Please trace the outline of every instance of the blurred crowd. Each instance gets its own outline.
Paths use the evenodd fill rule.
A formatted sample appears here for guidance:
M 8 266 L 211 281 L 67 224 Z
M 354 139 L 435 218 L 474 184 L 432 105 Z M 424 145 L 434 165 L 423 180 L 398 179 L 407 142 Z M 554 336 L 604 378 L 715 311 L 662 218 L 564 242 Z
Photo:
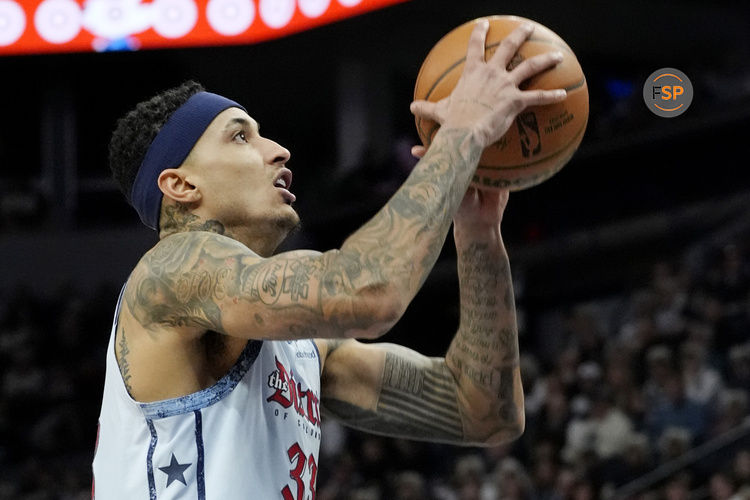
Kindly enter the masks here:
M 590 499 L 620 497 L 648 499 L 750 499 L 750 421 L 748 417 L 750 390 L 750 263 L 746 241 L 707 250 L 698 260 L 654 263 L 651 280 L 621 295 L 548 312 L 531 335 L 538 337 L 534 345 L 548 347 L 522 351 L 521 365 L 526 399 L 526 431 L 519 441 L 489 449 L 464 449 L 369 436 L 328 423 L 321 462 L 329 464 L 319 479 L 318 500 L 377 499 L 420 500 Z M 648 475 L 654 478 L 636 489 L 634 481 Z
M 750 439 L 748 415 L 750 383 L 750 241 L 741 240 L 702 252 L 700 259 L 655 262 L 651 278 L 620 295 L 548 310 L 523 334 L 521 366 L 526 397 L 526 431 L 518 441 L 494 448 L 465 448 L 373 436 L 345 428 L 332 421 L 324 422 L 316 500 L 495 500 L 504 499 L 553 500 L 610 498 L 623 486 L 661 469 L 668 472 L 645 485 L 632 497 L 659 500 L 697 499 L 730 500 L 750 499 Z M 90 498 L 90 472 L 104 372 L 104 353 L 118 289 L 104 288 L 84 294 L 71 288 L 43 297 L 21 290 L 5 293 L 0 305 L 0 499 L 46 500 Z
M 17 290 L 0 298 L 0 455 L 0 499 L 75 499 L 90 498 L 91 484 L 91 463 L 96 437 L 96 426 L 104 378 L 104 354 L 117 291 L 103 288 L 86 295 L 66 287 L 46 298 L 25 290 Z

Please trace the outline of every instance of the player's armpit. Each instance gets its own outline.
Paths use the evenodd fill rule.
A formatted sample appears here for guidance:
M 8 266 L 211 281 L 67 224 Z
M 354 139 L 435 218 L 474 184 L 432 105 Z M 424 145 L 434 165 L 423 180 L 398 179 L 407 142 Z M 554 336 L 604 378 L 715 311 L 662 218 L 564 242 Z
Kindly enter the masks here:
M 288 252 L 269 258 L 262 258 L 237 241 L 218 234 L 206 232 L 185 232 L 166 237 L 143 257 L 131 275 L 125 293 L 126 302 L 131 313 L 144 328 L 154 330 L 166 327 L 192 332 L 212 330 L 238 337 L 266 339 L 360 336 L 376 336 L 387 330 L 398 317 L 399 310 L 387 288 L 374 273 L 362 268 L 357 258 L 338 250 L 322 253 L 307 251 Z

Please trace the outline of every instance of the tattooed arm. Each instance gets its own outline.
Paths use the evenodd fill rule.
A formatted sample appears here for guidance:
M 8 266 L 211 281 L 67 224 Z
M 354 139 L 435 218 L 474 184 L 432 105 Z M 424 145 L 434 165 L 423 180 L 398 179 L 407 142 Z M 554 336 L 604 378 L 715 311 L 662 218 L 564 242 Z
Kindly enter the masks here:
M 276 339 L 307 337 L 376 337 L 388 330 L 401 315 L 428 275 L 442 247 L 454 213 L 476 166 L 482 147 L 468 129 L 446 129 L 439 132 L 433 145 L 403 185 L 374 217 L 345 241 L 341 248 L 327 252 L 295 251 L 263 259 L 235 239 L 206 230 L 185 230 L 164 238 L 144 256 L 132 274 L 124 295 L 129 311 L 142 326 L 151 331 L 166 328 L 194 335 L 210 330 L 238 337 Z M 221 228 L 217 220 L 208 229 Z
M 446 354 L 446 363 L 456 378 L 469 427 L 494 440 L 503 440 L 522 432 L 524 425 L 524 403 L 520 372 L 515 304 L 509 262 L 500 231 L 501 219 L 508 200 L 508 192 L 485 192 L 472 189 L 467 193 L 455 218 L 454 235 L 457 252 L 460 295 L 460 319 L 459 328 Z
M 340 249 L 322 253 L 306 251 L 291 252 L 263 259 L 240 243 L 211 231 L 221 231 L 220 221 L 205 221 L 202 231 L 191 230 L 166 237 L 144 257 L 132 274 L 125 296 L 131 315 L 146 329 L 171 328 L 198 335 L 209 329 L 233 336 L 255 338 L 334 337 L 377 337 L 393 325 L 422 285 L 437 258 L 454 215 L 474 173 L 482 150 L 503 135 L 523 107 L 560 101 L 565 95 L 550 91 L 520 91 L 519 83 L 558 62 L 549 54 L 532 57 L 508 72 L 507 64 L 531 31 L 519 28 L 506 38 L 488 62 L 483 61 L 487 24 L 478 24 L 471 36 L 464 71 L 452 95 L 436 103 L 414 102 L 412 111 L 442 124 L 428 151 L 399 190 L 373 218 L 346 240 Z
M 323 362 L 321 403 L 324 413 L 350 426 L 366 431 L 384 435 L 450 443 L 460 443 L 464 441 L 465 435 L 455 379 L 442 358 L 429 358 L 407 348 L 393 344 L 365 344 L 352 340 L 317 340 Z
M 463 201 L 455 222 L 461 304 L 460 326 L 444 358 L 428 358 L 408 349 L 390 344 L 361 344 L 354 341 L 319 341 L 321 355 L 324 359 L 322 404 L 327 413 L 354 427 L 385 435 L 462 444 L 489 445 L 505 442 L 518 436 L 524 428 L 523 396 L 520 378 L 514 302 L 508 259 L 500 236 L 499 225 L 508 193 L 482 193 L 470 189 Z

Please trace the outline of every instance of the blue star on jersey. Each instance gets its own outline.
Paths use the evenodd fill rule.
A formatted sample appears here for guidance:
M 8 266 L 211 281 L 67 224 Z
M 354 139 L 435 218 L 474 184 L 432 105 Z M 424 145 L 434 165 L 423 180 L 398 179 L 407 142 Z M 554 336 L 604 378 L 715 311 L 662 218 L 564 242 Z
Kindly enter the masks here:
M 186 481 L 184 477 L 184 472 L 189 466 L 190 468 L 191 463 L 179 464 L 173 452 L 171 457 L 171 461 L 169 466 L 161 467 L 158 468 L 167 475 L 167 487 L 176 480 L 181 482 L 184 485 L 186 485 Z

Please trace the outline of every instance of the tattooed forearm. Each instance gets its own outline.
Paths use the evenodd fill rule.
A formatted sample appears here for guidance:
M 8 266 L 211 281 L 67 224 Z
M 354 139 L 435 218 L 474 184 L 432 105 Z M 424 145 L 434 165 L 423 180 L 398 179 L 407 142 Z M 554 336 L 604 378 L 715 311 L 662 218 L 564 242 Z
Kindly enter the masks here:
M 386 352 L 380 392 L 375 409 L 369 410 L 336 398 L 324 397 L 323 404 L 325 409 L 349 425 L 368 431 L 387 435 L 434 441 L 451 442 L 461 442 L 463 438 L 463 429 L 458 407 L 455 380 L 443 360 L 426 358 L 405 349 L 394 350 Z
M 381 394 L 378 403 L 378 412 L 386 418 L 399 422 L 409 422 L 423 430 L 423 438 L 461 439 L 463 431 L 456 398 L 455 381 L 450 372 L 442 361 L 432 360 L 430 366 L 426 367 L 405 356 L 388 352 L 386 356 Z
M 523 395 L 520 381 L 518 341 L 512 284 L 509 263 L 500 241 L 465 244 L 457 243 L 461 307 L 459 329 L 446 355 L 447 362 L 458 378 L 461 393 L 466 395 L 473 410 L 471 417 L 481 426 L 485 423 L 507 429 L 510 435 L 522 424 L 523 408 Z M 484 400 L 481 404 L 471 404 L 473 399 Z
M 402 186 L 385 206 L 364 226 L 346 241 L 341 250 L 355 252 L 361 256 L 366 268 L 381 273 L 389 283 L 396 283 L 409 301 L 424 282 L 439 254 L 456 210 L 469 184 L 482 150 L 481 146 L 467 130 L 444 130 L 439 136 Z

